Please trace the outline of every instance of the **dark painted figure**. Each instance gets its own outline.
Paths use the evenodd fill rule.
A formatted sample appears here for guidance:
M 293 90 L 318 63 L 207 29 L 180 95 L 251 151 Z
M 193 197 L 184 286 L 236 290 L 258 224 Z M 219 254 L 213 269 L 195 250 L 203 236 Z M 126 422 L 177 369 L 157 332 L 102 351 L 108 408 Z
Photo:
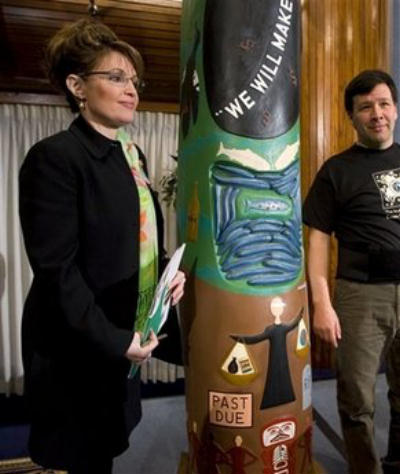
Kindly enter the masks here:
M 280 319 L 283 309 L 284 304 L 281 298 L 277 297 L 272 300 L 271 307 L 271 311 L 274 317 L 274 324 L 265 328 L 263 332 L 252 336 L 240 335 L 239 336 L 231 335 L 234 340 L 242 342 L 246 344 L 256 344 L 269 339 L 270 345 L 268 365 L 268 371 L 260 409 L 265 409 L 271 407 L 289 403 L 295 400 L 295 396 L 292 384 L 288 359 L 286 345 L 286 337 L 289 332 L 296 328 L 302 316 L 303 309 L 293 321 L 288 324 L 283 324 Z

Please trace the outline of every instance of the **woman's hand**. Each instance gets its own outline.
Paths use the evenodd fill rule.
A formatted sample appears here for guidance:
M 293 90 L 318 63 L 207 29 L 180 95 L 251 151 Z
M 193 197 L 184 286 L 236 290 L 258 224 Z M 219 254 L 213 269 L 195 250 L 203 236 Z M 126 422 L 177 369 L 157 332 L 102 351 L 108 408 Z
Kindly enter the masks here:
M 150 332 L 149 339 L 141 346 L 141 336 L 139 332 L 135 332 L 133 339 L 128 349 L 124 355 L 131 361 L 138 364 L 141 364 L 147 361 L 151 356 L 152 351 L 157 347 L 159 343 L 156 335 L 152 329 Z
M 182 297 L 184 293 L 184 287 L 186 279 L 185 275 L 182 271 L 178 270 L 175 276 L 170 285 L 170 292 L 172 300 L 172 305 L 176 305 Z

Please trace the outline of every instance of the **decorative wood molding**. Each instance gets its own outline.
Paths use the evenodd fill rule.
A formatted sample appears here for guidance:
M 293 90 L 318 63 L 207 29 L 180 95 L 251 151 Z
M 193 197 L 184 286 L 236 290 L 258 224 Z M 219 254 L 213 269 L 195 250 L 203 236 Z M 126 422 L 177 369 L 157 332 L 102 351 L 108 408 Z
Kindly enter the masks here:
M 0 92 L 0 104 L 14 104 L 37 105 L 68 106 L 67 102 L 63 96 L 54 94 L 40 94 L 24 93 L 4 92 Z M 155 102 L 148 102 L 144 101 L 139 103 L 138 111 L 160 112 L 178 114 L 179 112 L 179 103 Z

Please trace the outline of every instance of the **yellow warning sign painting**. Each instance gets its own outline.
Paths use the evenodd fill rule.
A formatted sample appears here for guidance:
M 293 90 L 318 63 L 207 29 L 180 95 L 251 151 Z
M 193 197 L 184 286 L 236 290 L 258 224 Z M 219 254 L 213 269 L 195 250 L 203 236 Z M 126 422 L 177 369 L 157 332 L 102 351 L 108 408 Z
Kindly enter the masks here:
M 224 361 L 221 368 L 221 372 L 224 378 L 231 383 L 237 385 L 245 385 L 247 384 L 257 377 L 258 374 L 256 370 L 253 362 L 245 345 L 240 342 L 236 342 L 236 343 Z

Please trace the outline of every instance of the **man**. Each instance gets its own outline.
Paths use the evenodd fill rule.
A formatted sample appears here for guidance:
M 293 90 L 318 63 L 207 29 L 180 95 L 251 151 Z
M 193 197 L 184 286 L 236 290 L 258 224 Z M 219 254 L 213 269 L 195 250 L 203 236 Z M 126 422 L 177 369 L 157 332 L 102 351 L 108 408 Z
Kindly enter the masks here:
M 338 404 L 351 474 L 387 474 L 400 473 L 400 146 L 392 141 L 397 116 L 397 90 L 392 78 L 385 72 L 378 70 L 368 70 L 360 73 L 348 85 L 345 91 L 345 107 L 357 134 L 357 143 L 348 149 L 325 162 L 318 173 L 304 204 L 304 223 L 310 227 L 308 268 L 314 309 L 313 327 L 316 334 L 337 348 L 337 388 Z M 388 452 L 381 465 L 374 441 L 373 425 L 375 384 L 382 357 L 385 361 L 391 411 Z M 333 303 L 329 296 L 328 275 L 331 232 L 335 234 L 339 244 L 337 279 Z

